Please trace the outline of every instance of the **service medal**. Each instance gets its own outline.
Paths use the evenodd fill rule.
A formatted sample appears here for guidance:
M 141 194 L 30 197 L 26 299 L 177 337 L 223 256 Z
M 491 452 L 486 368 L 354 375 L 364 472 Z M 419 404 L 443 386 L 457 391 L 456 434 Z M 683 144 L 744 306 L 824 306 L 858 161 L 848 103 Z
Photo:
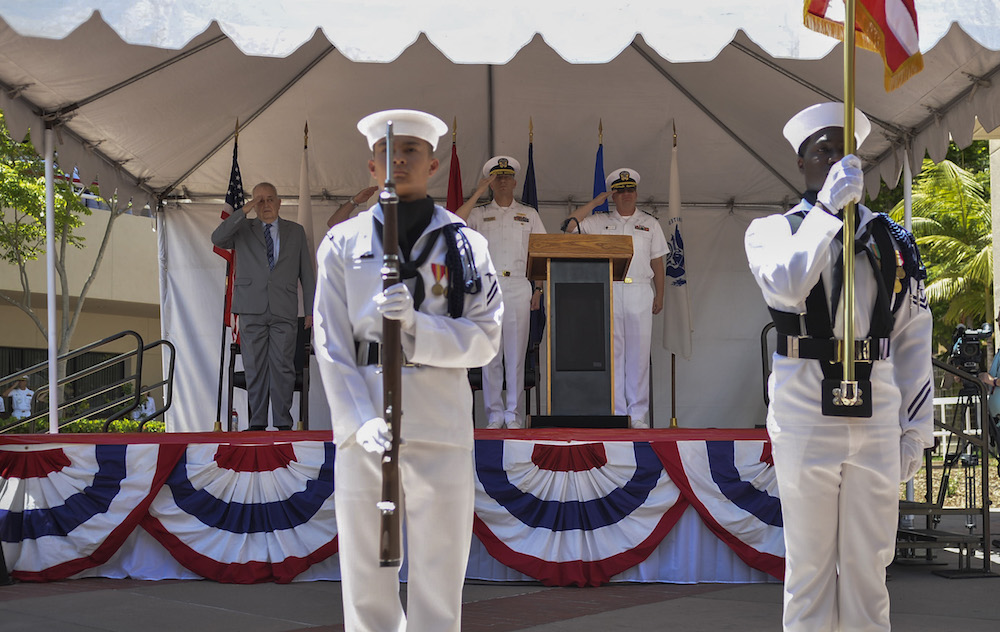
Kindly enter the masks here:
M 896 277 L 893 289 L 894 293 L 900 293 L 902 290 L 902 285 L 901 281 L 905 278 L 906 274 L 903 267 L 904 263 L 901 253 L 897 250 L 895 253 L 897 266 L 895 274 Z
M 438 296 L 446 295 L 446 289 L 442 282 L 443 280 L 447 278 L 447 269 L 445 265 L 432 263 L 431 268 L 435 281 L 435 282 L 431 289 L 433 295 Z

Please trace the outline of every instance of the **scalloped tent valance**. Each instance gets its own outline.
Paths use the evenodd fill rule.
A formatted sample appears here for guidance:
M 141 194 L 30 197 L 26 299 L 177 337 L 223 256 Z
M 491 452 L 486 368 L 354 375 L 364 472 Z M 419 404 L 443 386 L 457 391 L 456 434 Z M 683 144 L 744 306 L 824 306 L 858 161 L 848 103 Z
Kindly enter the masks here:
M 78 165 L 83 179 L 95 178 L 140 203 L 173 197 L 213 197 L 225 194 L 234 123 L 241 120 L 240 159 L 245 181 L 272 180 L 285 195 L 297 193 L 303 122 L 309 121 L 314 194 L 351 195 L 367 184 L 366 147 L 353 125 L 363 114 L 387 107 L 418 107 L 457 123 L 458 154 L 467 165 L 465 188 L 471 191 L 479 165 L 493 153 L 524 154 L 530 119 L 533 123 L 540 198 L 551 204 L 588 199 L 599 120 L 604 124 L 605 165 L 630 164 L 644 173 L 643 197 L 667 201 L 666 173 L 673 123 L 683 150 L 682 180 L 685 204 L 780 204 L 794 197 L 801 178 L 779 132 L 785 120 L 807 103 L 839 97 L 842 82 L 839 45 L 802 27 L 800 2 L 760 0 L 749 10 L 731 0 L 614 2 L 557 0 L 531 4 L 531 11 L 484 11 L 479 3 L 390 0 L 345 3 L 310 0 L 291 3 L 185 0 L 38 0 L 0 5 L 0 106 L 16 136 L 50 122 L 58 129 L 60 165 Z M 917 0 L 926 69 L 892 94 L 883 92 L 881 62 L 874 54 L 858 52 L 858 105 L 874 120 L 875 131 L 860 151 L 869 166 L 869 189 L 898 180 L 904 146 L 915 168 L 926 151 L 941 159 L 951 135 L 960 146 L 970 142 L 976 116 L 987 130 L 1000 126 L 1000 7 L 990 0 Z M 431 193 L 443 197 L 446 177 L 437 177 Z

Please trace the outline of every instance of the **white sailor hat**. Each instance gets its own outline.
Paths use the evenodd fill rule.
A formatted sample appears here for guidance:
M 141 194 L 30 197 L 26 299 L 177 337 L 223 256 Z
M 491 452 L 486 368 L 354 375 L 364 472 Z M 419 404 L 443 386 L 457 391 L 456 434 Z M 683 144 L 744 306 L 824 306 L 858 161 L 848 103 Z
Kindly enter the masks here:
M 386 137 L 386 125 L 388 121 L 393 121 L 393 133 L 397 136 L 412 136 L 429 142 L 434 150 L 436 150 L 439 138 L 447 132 L 447 125 L 440 119 L 430 114 L 421 111 L 404 109 L 394 109 L 377 112 L 369 115 L 360 120 L 357 125 L 358 130 L 366 137 L 370 148 L 374 148 L 374 143 Z
M 613 170 L 606 178 L 606 184 L 607 190 L 614 192 L 614 191 L 628 187 L 637 187 L 640 180 L 640 176 L 636 170 L 626 167 Z
M 783 128 L 783 134 L 798 154 L 803 143 L 817 132 L 828 127 L 844 127 L 844 104 L 836 102 L 827 102 L 813 105 L 804 109 L 791 118 Z M 869 120 L 859 109 L 855 108 L 855 133 L 856 143 L 859 148 L 871 131 L 871 124 Z
M 517 160 L 509 156 L 495 156 L 487 161 L 483 167 L 482 172 L 485 177 L 495 174 L 500 175 L 515 175 L 520 169 L 520 165 Z

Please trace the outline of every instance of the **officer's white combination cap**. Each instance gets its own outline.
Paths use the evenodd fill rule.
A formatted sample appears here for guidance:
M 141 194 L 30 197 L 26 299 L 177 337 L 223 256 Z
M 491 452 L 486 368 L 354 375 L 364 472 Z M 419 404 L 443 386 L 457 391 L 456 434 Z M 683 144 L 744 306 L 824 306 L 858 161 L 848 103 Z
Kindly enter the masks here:
M 385 138 L 387 121 L 393 121 L 393 135 L 398 136 L 409 136 L 419 138 L 430 143 L 436 151 L 439 138 L 447 132 L 447 126 L 441 119 L 422 111 L 403 109 L 394 109 L 377 112 L 369 115 L 360 120 L 357 125 L 358 130 L 366 136 L 370 150 L 377 141 Z
M 520 165 L 518 161 L 512 157 L 500 155 L 490 158 L 483 166 L 482 172 L 485 177 L 495 174 L 500 175 L 515 175 L 520 169 Z
M 802 144 L 816 132 L 829 127 L 844 127 L 844 103 L 828 102 L 813 105 L 804 109 L 791 118 L 786 124 L 782 133 L 791 145 L 794 151 L 798 152 Z M 869 120 L 859 109 L 855 108 L 855 133 L 856 143 L 859 148 L 871 131 L 871 124 Z
M 606 176 L 606 186 L 609 191 L 613 191 L 628 187 L 637 187 L 640 180 L 640 175 L 636 170 L 626 167 L 613 170 Z

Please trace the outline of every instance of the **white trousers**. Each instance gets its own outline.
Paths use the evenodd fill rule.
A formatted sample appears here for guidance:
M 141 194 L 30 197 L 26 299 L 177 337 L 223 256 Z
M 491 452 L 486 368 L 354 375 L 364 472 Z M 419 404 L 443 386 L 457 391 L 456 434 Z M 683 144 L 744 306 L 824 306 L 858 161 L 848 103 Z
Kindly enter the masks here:
M 631 419 L 646 422 L 649 408 L 649 369 L 651 340 L 653 289 L 648 281 L 639 281 L 635 283 L 613 282 L 614 367 L 615 415 L 628 415 Z
M 483 395 L 489 423 L 502 422 L 524 426 L 524 365 L 530 330 L 530 304 L 534 285 L 525 277 L 507 277 L 499 276 L 499 283 L 504 303 L 500 352 L 483 369 Z M 502 396 L 505 376 L 506 380 L 506 407 Z
M 400 602 L 398 569 L 378 567 L 380 514 L 376 506 L 381 494 L 381 458 L 362 449 L 352 438 L 337 449 L 335 467 L 335 495 L 345 630 L 351 632 L 460 632 L 462 591 L 471 541 L 473 513 L 473 455 L 470 447 L 411 441 L 401 446 L 399 459 L 408 574 L 406 615 Z
M 783 628 L 787 632 L 860 632 L 889 630 L 889 598 L 885 583 L 885 569 L 893 560 L 898 512 L 900 430 L 896 419 L 861 419 L 822 417 L 818 411 L 807 417 L 776 419 L 768 424 L 781 503 L 786 551 Z

